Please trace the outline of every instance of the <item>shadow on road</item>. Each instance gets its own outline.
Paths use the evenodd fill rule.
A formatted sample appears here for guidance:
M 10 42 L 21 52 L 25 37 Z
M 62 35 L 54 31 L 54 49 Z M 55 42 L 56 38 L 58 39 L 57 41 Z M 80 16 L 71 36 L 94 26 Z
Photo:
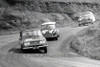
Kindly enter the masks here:
M 56 39 L 54 38 L 46 38 L 47 41 L 56 41 Z
M 18 54 L 43 54 L 45 53 L 41 50 L 31 50 L 33 49 L 23 51 L 19 48 L 12 48 L 8 51 L 10 52 Z

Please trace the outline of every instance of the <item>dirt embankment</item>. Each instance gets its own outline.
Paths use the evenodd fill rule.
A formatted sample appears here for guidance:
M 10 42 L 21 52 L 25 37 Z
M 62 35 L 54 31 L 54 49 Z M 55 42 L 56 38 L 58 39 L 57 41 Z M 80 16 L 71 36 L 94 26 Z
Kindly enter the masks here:
M 93 26 L 91 26 L 81 31 L 76 35 L 73 37 L 69 44 L 70 45 L 70 49 L 79 54 L 90 58 L 100 60 L 100 25 L 98 24 L 97 26 L 97 23 L 95 27 L 95 25 Z

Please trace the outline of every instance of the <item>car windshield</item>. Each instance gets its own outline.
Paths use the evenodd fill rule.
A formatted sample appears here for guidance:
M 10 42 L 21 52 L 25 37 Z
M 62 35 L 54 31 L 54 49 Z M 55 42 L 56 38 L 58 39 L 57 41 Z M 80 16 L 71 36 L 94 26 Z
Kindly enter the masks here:
M 38 37 L 42 35 L 40 31 L 26 31 L 28 32 L 24 32 L 22 35 L 22 38 L 28 38 L 35 37 L 33 38 Z
M 42 26 L 42 30 L 51 30 L 55 29 L 55 25 L 53 24 L 49 24 L 51 25 L 44 25 Z

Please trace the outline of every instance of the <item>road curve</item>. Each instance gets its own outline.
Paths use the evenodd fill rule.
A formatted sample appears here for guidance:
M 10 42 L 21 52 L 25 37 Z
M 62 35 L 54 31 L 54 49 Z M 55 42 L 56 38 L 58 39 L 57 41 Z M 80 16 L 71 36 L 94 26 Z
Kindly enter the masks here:
M 48 41 L 48 45 L 49 45 L 48 49 L 48 53 L 46 54 L 42 54 L 41 52 L 33 53 L 22 53 L 20 50 L 20 45 L 18 43 L 19 34 L 8 35 L 4 36 L 0 36 L 0 67 L 52 67 L 50 66 L 55 67 L 66 67 L 64 66 L 69 67 L 100 67 L 100 62 L 95 60 L 90 59 L 78 56 L 77 56 L 78 55 L 70 51 L 62 51 L 64 50 L 64 46 L 61 45 L 66 45 L 66 42 L 65 42 L 70 36 L 75 34 L 86 27 L 78 27 L 74 28 L 68 27 L 64 27 L 66 28 L 60 28 L 60 33 L 61 31 L 60 35 L 61 33 L 59 40 L 57 41 Z M 74 56 L 75 54 L 76 56 Z M 67 56 L 69 57 L 66 57 Z

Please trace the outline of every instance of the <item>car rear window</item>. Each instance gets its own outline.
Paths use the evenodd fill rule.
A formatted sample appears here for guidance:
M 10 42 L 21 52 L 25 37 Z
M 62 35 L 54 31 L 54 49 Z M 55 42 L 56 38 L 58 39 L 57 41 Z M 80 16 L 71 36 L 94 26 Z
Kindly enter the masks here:
M 49 30 L 55 29 L 55 25 L 51 24 L 47 25 L 42 26 L 42 30 L 46 30 L 44 29 Z

